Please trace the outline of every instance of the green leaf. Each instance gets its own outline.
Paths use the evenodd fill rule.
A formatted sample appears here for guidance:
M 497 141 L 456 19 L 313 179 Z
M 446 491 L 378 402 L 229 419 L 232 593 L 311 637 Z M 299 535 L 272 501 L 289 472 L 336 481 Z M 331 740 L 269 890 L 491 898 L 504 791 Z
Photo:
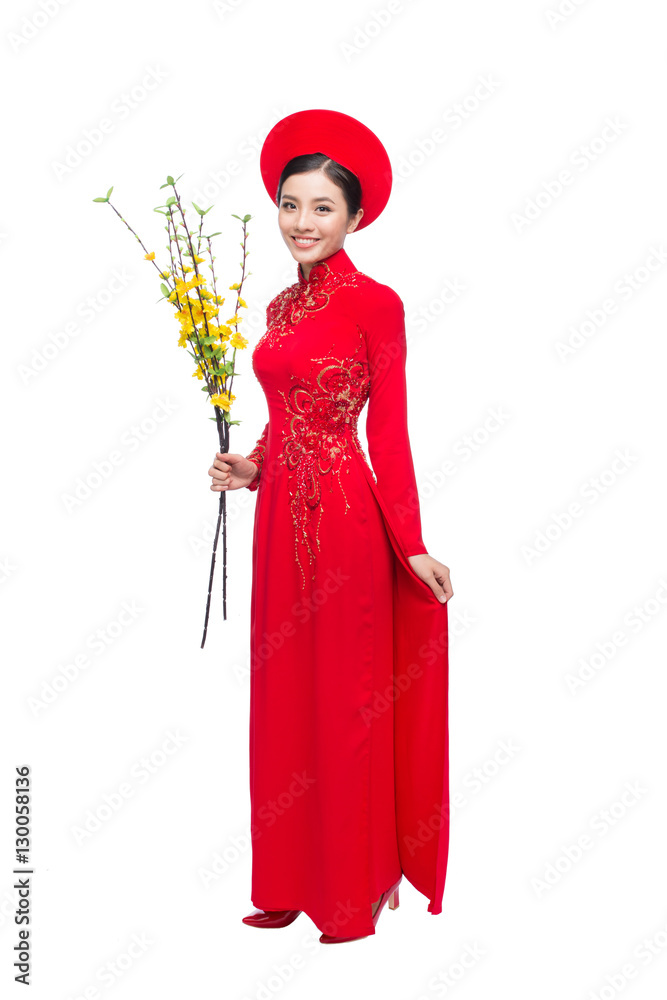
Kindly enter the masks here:
M 240 425 L 242 421 L 238 420 L 228 420 L 228 424 L 231 426 L 232 425 Z
M 202 238 L 206 239 L 210 239 L 214 237 L 214 236 L 221 235 L 221 231 L 210 234 L 209 236 L 205 236 Z
M 111 194 L 113 190 L 113 186 L 111 187 L 110 187 L 107 193 L 107 199 L 109 199 L 110 195 Z
M 167 179 L 167 183 L 168 185 L 172 185 L 174 184 L 174 180 L 172 176 L 168 174 Z
M 175 196 L 170 196 L 165 203 L 167 208 L 168 207 L 172 206 L 176 204 L 176 200 Z
M 232 213 L 232 217 L 239 219 L 239 221 L 242 221 L 240 217 L 241 216 L 235 215 L 237 214 Z
M 192 202 L 191 204 L 192 204 L 196 211 L 200 216 L 203 216 L 204 212 L 203 211 L 196 203 Z
M 97 197 L 93 199 L 91 199 L 95 202 L 108 202 L 109 199 L 106 197 Z
M 168 297 L 171 293 L 167 285 L 161 282 L 160 287 L 165 297 Z
M 253 217 L 249 214 L 248 214 L 244 216 L 242 220 L 243 223 L 247 223 Z

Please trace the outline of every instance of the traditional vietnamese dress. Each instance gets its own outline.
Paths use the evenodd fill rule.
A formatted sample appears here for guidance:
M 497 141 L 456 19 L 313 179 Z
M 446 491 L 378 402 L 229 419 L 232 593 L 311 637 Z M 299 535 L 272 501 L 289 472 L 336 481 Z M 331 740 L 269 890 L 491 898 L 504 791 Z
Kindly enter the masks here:
M 250 656 L 250 774 L 253 906 L 266 910 L 302 909 L 326 934 L 343 937 L 373 934 L 372 903 L 402 875 L 429 900 L 428 911 L 441 913 L 448 853 L 449 821 L 448 742 L 448 612 L 406 558 L 427 551 L 421 536 L 419 501 L 408 433 L 405 368 L 406 344 L 403 303 L 395 291 L 357 270 L 343 247 L 313 265 L 307 280 L 298 264 L 297 281 L 278 294 L 267 307 L 267 329 L 252 353 L 253 369 L 266 395 L 270 419 L 249 457 L 260 471 L 248 488 L 257 492 L 253 539 Z M 368 400 L 366 429 L 370 466 L 357 434 L 357 419 Z

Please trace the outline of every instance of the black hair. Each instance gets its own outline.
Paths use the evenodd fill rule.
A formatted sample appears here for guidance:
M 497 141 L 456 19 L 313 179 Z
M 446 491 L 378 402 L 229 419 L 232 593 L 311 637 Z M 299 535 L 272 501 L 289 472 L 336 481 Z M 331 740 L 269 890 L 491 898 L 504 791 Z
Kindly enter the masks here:
M 325 175 L 342 190 L 348 209 L 348 217 L 354 216 L 360 208 L 362 195 L 361 185 L 357 176 L 339 163 L 321 152 L 298 155 L 291 159 L 284 168 L 281 174 L 276 195 L 276 205 L 280 204 L 281 191 L 284 183 L 290 175 L 322 169 Z

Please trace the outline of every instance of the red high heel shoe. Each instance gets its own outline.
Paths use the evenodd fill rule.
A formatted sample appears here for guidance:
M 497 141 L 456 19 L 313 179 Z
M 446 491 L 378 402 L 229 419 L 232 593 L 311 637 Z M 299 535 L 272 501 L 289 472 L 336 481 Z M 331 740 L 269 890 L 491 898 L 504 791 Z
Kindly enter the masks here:
M 255 909 L 241 920 L 250 926 L 270 928 L 278 928 L 287 926 L 293 922 L 300 914 L 302 910 L 281 910 L 265 911 L 260 909 Z
M 385 903 L 389 900 L 389 908 L 393 910 L 397 909 L 399 905 L 399 885 L 402 878 L 402 874 L 397 881 L 389 889 L 382 893 L 376 910 L 372 917 L 373 924 L 376 926 L 381 912 Z M 361 935 L 350 937 L 343 937 L 331 936 L 324 933 L 319 937 L 320 943 L 335 943 L 351 941 L 361 939 L 371 935 Z

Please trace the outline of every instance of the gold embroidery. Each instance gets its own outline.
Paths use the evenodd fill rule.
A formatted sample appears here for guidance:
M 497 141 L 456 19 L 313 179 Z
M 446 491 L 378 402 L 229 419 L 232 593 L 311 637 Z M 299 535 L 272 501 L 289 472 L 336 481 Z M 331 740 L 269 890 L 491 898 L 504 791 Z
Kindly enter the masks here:
M 332 271 L 328 263 L 324 260 L 315 263 L 311 269 L 308 282 L 302 275 L 299 267 L 299 280 L 282 291 L 270 304 L 267 313 L 267 330 L 256 345 L 255 352 L 260 346 L 281 347 L 280 338 L 292 332 L 292 328 L 296 325 L 309 313 L 321 310 L 327 305 L 333 293 L 342 287 L 354 286 L 372 280 L 360 271 L 342 272 Z
M 250 453 L 245 457 L 258 465 L 258 471 L 257 475 L 247 487 L 251 491 L 257 490 L 259 485 L 266 451 L 267 428 L 266 426 L 260 438 Z
M 341 479 L 341 471 L 349 472 L 350 449 L 354 449 L 366 461 L 357 432 L 357 419 L 367 400 L 370 389 L 370 375 L 368 361 L 357 357 L 363 344 L 361 329 L 357 326 L 360 342 L 353 354 L 344 358 L 329 356 L 313 359 L 307 378 L 292 376 L 293 384 L 287 394 L 281 391 L 286 408 L 286 425 L 283 437 L 282 451 L 289 478 L 290 506 L 295 529 L 296 560 L 302 572 L 302 587 L 307 583 L 299 552 L 305 550 L 311 565 L 320 546 L 319 533 L 323 509 L 322 504 L 323 479 L 328 479 L 330 493 L 335 478 L 345 501 L 345 513 L 350 509 Z

